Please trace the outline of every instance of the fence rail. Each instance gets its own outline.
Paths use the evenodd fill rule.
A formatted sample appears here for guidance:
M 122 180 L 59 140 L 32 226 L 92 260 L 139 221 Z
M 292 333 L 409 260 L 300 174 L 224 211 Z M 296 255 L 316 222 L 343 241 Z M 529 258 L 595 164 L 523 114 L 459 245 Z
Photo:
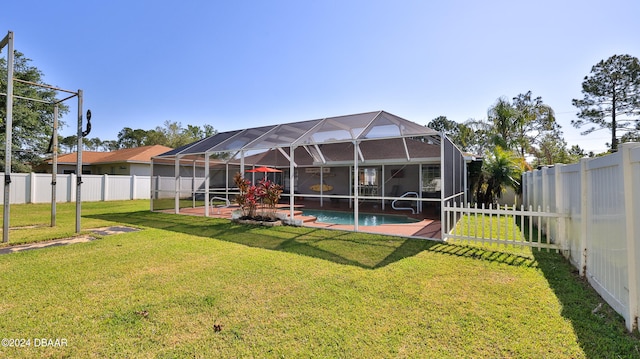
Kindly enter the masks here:
M 479 208 L 476 203 L 473 207 L 469 204 L 458 206 L 454 201 L 453 205 L 447 203 L 444 208 L 443 229 L 443 240 L 453 239 L 472 242 L 491 243 L 502 245 L 525 246 L 539 249 L 543 248 L 556 250 L 564 249 L 561 238 L 551 237 L 551 225 L 565 219 L 564 215 L 543 210 L 539 207 L 535 212 L 531 206 L 526 210 L 523 204 L 519 209 L 515 206 L 493 207 L 485 208 L 484 204 Z

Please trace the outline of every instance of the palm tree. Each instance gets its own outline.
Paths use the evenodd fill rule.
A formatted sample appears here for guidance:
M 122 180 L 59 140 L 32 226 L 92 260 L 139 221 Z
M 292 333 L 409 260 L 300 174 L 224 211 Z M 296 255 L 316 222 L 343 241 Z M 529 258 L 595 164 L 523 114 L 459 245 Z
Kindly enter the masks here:
M 523 169 L 523 160 L 510 151 L 506 150 L 497 145 L 485 158 L 482 169 L 478 186 L 476 188 L 476 199 L 478 203 L 493 204 L 500 198 L 507 187 L 513 187 L 517 192 L 520 184 L 519 180 Z
M 517 119 L 517 111 L 511 104 L 508 99 L 501 97 L 496 102 L 489 110 L 488 113 L 489 124 L 493 127 L 493 131 L 492 143 L 503 148 L 512 148 L 515 141 L 513 128 L 514 129 Z

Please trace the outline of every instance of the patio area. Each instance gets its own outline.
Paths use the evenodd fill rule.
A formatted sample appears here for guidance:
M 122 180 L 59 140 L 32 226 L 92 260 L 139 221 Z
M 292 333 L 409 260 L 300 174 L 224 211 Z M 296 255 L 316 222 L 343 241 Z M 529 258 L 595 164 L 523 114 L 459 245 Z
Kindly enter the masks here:
M 439 219 L 439 211 L 435 208 L 431 210 L 418 214 L 405 213 L 390 209 L 381 210 L 376 204 L 368 203 L 360 204 L 361 213 L 374 214 L 382 214 L 398 216 L 404 216 L 418 220 L 416 222 L 396 224 L 382 224 L 373 226 L 365 225 L 359 225 L 357 229 L 361 232 L 407 237 L 412 237 L 436 240 L 441 240 L 441 223 Z M 352 231 L 356 230 L 353 225 L 326 223 L 316 221 L 316 217 L 303 215 L 303 209 L 315 209 L 336 211 L 344 213 L 352 213 L 347 203 L 334 204 L 330 207 L 320 207 L 318 203 L 314 201 L 304 201 L 306 203 L 294 206 L 294 219 L 301 221 L 303 226 L 337 230 Z M 239 208 L 236 204 L 229 207 L 209 207 L 209 217 L 231 219 L 233 211 Z M 205 216 L 205 207 L 196 207 L 192 208 L 181 208 L 179 214 L 201 216 Z M 289 215 L 290 211 L 289 205 L 284 204 L 278 205 L 278 212 Z M 173 209 L 165 212 L 174 213 Z

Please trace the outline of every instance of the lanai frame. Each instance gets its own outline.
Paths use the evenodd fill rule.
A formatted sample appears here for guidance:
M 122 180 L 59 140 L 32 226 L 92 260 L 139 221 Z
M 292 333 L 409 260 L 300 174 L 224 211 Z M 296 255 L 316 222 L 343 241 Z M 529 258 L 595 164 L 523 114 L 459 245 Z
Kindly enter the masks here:
M 226 168 L 224 194 L 228 200 L 231 193 L 229 167 L 235 165 L 242 174 L 251 166 L 274 166 L 273 159 L 275 155 L 286 159 L 289 165 L 278 167 L 289 172 L 288 188 L 284 196 L 289 196 L 289 216 L 293 219 L 296 197 L 319 198 L 346 198 L 353 204 L 354 230 L 358 231 L 358 218 L 361 186 L 357 175 L 350 175 L 350 195 L 315 194 L 296 193 L 296 169 L 307 167 L 351 167 L 350 173 L 358 174 L 358 168 L 363 166 L 393 164 L 418 165 L 418 178 L 415 179 L 420 189 L 418 198 L 412 199 L 419 209 L 424 202 L 439 202 L 441 217 L 444 202 L 467 202 L 467 169 L 464 155 L 444 134 L 383 111 L 365 113 L 259 127 L 221 133 L 168 152 L 152 159 L 152 172 L 154 179 L 151 186 L 152 211 L 154 198 L 174 192 L 174 213 L 180 212 L 181 183 L 190 171 L 193 177 L 200 170 L 204 177 L 202 185 L 203 198 L 210 199 L 210 168 L 212 164 L 222 166 Z M 439 198 L 423 198 L 422 187 L 422 165 L 438 163 L 440 167 L 440 189 Z M 366 149 L 375 148 L 377 143 L 396 143 L 388 149 L 398 154 L 395 159 L 370 158 Z M 159 185 L 159 166 L 165 168 L 172 164 L 174 185 L 171 191 L 167 190 L 167 183 L 163 186 Z M 329 158 L 326 150 L 332 146 L 346 148 L 352 151 L 347 160 L 344 150 L 337 158 Z M 385 201 L 399 199 L 398 195 L 391 197 L 383 196 L 367 196 L 366 199 Z M 436 148 L 437 154 L 422 155 L 429 146 Z M 209 216 L 209 206 L 205 205 L 205 216 Z M 191 192 L 196 192 L 195 180 Z M 319 174 L 321 184 L 323 170 Z

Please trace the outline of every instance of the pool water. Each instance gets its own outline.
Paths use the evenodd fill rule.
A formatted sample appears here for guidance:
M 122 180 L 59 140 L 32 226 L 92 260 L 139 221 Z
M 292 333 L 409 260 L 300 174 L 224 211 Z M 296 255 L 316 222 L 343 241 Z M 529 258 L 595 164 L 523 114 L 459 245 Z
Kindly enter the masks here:
M 419 222 L 419 220 L 401 215 L 378 214 L 366 213 L 359 213 L 358 220 L 359 225 L 366 226 L 375 226 L 385 224 L 402 224 Z M 319 210 L 303 209 L 303 215 L 308 216 L 313 216 L 317 218 L 316 222 L 324 223 L 354 225 L 354 217 L 352 212 L 335 211 L 325 210 Z

